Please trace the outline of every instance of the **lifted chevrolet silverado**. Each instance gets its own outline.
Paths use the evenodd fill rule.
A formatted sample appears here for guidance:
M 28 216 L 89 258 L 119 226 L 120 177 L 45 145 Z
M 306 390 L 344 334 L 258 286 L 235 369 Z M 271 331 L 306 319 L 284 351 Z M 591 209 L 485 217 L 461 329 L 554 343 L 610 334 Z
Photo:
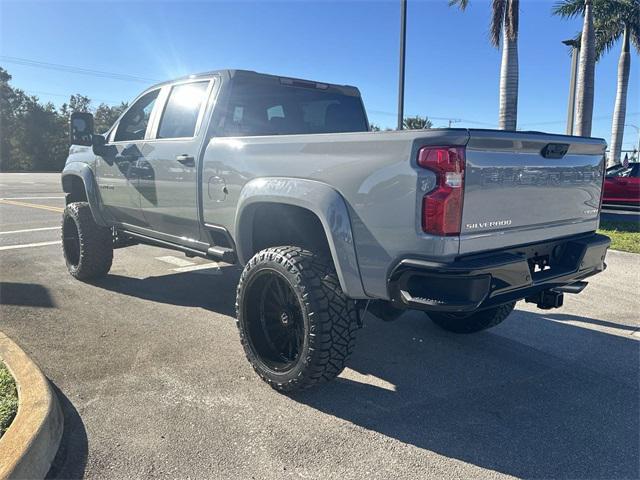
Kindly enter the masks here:
M 279 391 L 292 391 L 332 379 L 342 371 L 353 347 L 363 311 L 386 319 L 393 319 L 406 309 L 423 310 L 440 328 L 457 333 L 473 333 L 499 324 L 522 298 L 544 309 L 562 306 L 563 293 L 579 293 L 586 285 L 585 278 L 604 270 L 609 239 L 597 233 L 603 181 L 605 144 L 603 140 L 541 133 L 459 129 L 372 132 L 357 88 L 227 69 L 155 85 L 142 93 L 104 135 L 94 134 L 91 114 L 75 112 L 71 119 L 71 148 L 61 179 L 67 202 L 62 224 L 63 250 L 69 273 L 82 281 L 108 274 L 116 248 L 142 242 L 244 267 L 237 290 L 237 324 L 246 356 L 260 377 Z

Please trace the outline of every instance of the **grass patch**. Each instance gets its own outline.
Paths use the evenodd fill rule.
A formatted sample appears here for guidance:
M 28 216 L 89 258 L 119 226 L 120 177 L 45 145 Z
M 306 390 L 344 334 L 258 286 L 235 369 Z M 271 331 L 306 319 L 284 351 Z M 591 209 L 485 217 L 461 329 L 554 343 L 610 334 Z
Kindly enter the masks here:
M 600 228 L 598 232 L 608 236 L 611 238 L 611 247 L 612 249 L 635 253 L 640 253 L 640 224 L 633 222 L 623 222 L 601 221 Z
M 4 364 L 0 360 L 0 436 L 1 438 L 8 428 L 16 414 L 18 407 L 18 397 L 14 380 L 12 376 Z

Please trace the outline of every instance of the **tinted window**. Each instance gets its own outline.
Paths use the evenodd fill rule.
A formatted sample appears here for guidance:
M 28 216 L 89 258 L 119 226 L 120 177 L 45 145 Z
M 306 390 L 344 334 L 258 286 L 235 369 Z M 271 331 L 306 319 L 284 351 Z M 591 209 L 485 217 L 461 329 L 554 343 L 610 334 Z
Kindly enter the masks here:
M 158 138 L 170 138 L 193 137 L 195 134 L 196 125 L 201 108 L 205 100 L 206 91 L 208 86 L 209 81 L 191 83 L 176 85 L 172 89 L 160 122 L 158 133 Z
M 617 165 L 608 169 L 606 176 L 610 178 L 613 177 L 638 177 L 640 164 L 636 163 L 631 163 L 626 167 L 621 165 Z
M 118 125 L 114 141 L 132 141 L 144 139 L 146 130 L 148 126 L 150 116 L 160 90 L 155 90 L 146 94 L 142 97 L 130 107 L 120 121 Z
M 334 88 L 316 88 L 314 83 L 309 87 L 302 87 L 272 83 L 238 81 L 233 85 L 222 134 L 230 136 L 272 135 L 315 133 L 331 133 L 367 131 L 368 127 L 360 98 L 342 93 Z

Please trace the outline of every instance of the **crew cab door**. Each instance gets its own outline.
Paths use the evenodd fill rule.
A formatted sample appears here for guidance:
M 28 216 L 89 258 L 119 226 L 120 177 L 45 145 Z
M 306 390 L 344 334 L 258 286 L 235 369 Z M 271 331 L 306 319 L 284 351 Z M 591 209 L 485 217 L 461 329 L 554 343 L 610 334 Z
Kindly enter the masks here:
M 113 222 L 137 226 L 144 226 L 146 222 L 141 208 L 139 188 L 139 168 L 149 151 L 146 139 L 148 135 L 156 109 L 160 89 L 155 89 L 140 96 L 124 114 L 109 135 L 105 156 L 97 156 L 97 181 L 103 206 L 106 214 Z
M 167 237 L 169 241 L 189 245 L 200 240 L 200 227 L 198 203 L 198 157 L 206 135 L 205 113 L 215 81 L 211 79 L 200 79 L 174 83 L 163 88 L 160 103 L 164 106 L 155 121 L 153 137 L 148 144 L 148 152 L 140 166 L 140 188 L 142 209 L 149 228 L 154 231 Z

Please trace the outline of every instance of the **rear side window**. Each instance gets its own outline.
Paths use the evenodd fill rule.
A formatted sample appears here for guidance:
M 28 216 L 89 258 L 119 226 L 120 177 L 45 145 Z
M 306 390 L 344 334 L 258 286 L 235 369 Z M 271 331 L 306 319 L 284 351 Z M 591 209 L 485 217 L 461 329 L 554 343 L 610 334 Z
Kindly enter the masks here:
M 345 94 L 333 87 L 316 88 L 314 83 L 309 88 L 272 82 L 249 81 L 244 79 L 233 84 L 222 134 L 228 136 L 274 135 L 317 133 L 363 132 L 369 130 L 360 97 Z
M 146 130 L 148 126 L 151 113 L 160 90 L 155 90 L 146 94 L 137 100 L 127 111 L 119 122 L 115 136 L 114 141 L 134 141 L 144 139 Z
M 172 87 L 169 97 L 160 122 L 158 133 L 158 138 L 175 138 L 192 137 L 195 135 L 195 131 L 200 111 L 205 102 L 206 93 L 209 81 L 204 81 L 177 85 Z

